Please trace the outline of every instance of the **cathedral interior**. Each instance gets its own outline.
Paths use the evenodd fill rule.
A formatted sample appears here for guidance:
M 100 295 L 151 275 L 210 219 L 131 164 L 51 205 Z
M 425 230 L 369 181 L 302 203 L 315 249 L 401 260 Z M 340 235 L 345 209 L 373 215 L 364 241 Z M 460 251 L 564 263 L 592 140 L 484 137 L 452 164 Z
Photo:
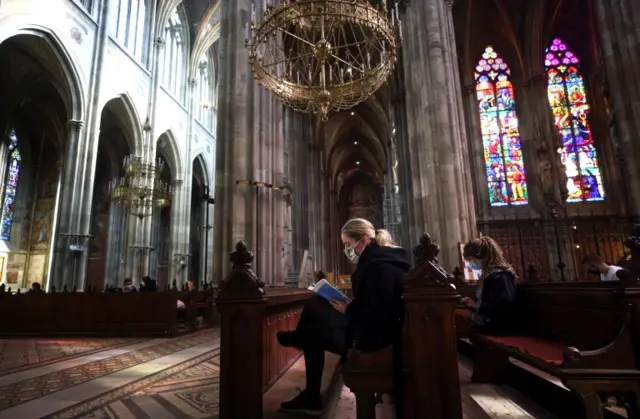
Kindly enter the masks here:
M 355 267 L 345 256 L 341 229 L 349 219 L 363 219 L 389 232 L 395 244 L 413 255 L 404 291 L 403 351 L 376 352 L 342 359 L 327 352 L 323 378 L 324 419 L 397 418 L 402 404 L 405 418 L 468 419 L 501 418 L 640 419 L 640 1 L 631 0 L 1 0 L 0 9 L 0 119 L 0 403 L 0 418 L 201 418 L 246 419 L 293 417 L 278 411 L 279 403 L 305 384 L 305 364 L 300 351 L 278 346 L 277 330 L 294 328 L 319 274 L 353 299 L 350 279 Z M 496 337 L 464 332 L 453 321 L 462 297 L 476 298 L 485 274 L 471 267 L 462 249 L 471 239 L 493 237 L 516 274 L 519 305 L 532 314 L 519 336 Z M 613 282 L 600 281 L 588 259 L 621 269 Z M 396 352 L 405 364 L 398 382 Z

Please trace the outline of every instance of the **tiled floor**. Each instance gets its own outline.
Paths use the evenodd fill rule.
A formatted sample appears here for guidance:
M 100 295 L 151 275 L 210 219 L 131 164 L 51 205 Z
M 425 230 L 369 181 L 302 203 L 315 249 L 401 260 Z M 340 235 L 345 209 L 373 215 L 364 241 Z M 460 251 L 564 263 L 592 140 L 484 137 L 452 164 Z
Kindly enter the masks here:
M 219 335 L 217 330 L 207 330 L 174 339 L 48 340 L 0 340 L 0 419 L 56 419 L 60 418 L 107 419 L 218 419 L 219 377 Z M 464 419 L 524 419 L 535 418 L 544 419 L 552 417 L 507 387 L 470 384 L 471 364 L 461 357 L 460 372 Z M 304 387 L 304 364 L 300 359 L 285 376 L 268 391 L 264 399 L 265 419 L 294 418 L 277 412 L 280 401 L 295 396 L 295 387 Z M 337 358 L 328 355 L 323 388 L 334 394 L 332 408 L 322 419 L 355 419 L 355 400 L 350 391 L 339 383 L 330 388 L 330 378 L 337 365 Z M 393 419 L 393 405 L 387 401 L 378 406 L 378 419 Z

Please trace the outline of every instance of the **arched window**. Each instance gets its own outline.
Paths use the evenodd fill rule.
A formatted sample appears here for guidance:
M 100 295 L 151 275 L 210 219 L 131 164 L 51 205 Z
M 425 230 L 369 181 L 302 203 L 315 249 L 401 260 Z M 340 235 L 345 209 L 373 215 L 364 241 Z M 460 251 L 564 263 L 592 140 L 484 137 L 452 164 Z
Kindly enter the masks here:
M 527 184 L 517 117 L 513 85 L 509 80 L 510 70 L 506 62 L 498 56 L 492 47 L 487 47 L 477 65 L 475 75 L 478 104 L 479 110 L 489 197 L 491 206 L 523 205 L 528 203 L 528 197 Z
M 162 85 L 172 94 L 181 101 L 182 99 L 182 94 L 184 82 L 185 64 L 186 54 L 185 47 L 186 35 L 185 31 L 186 29 L 183 18 L 184 14 L 178 9 L 183 6 L 179 6 L 174 11 L 168 20 L 165 26 L 164 31 L 165 46 L 163 50 L 161 77 Z
M 2 208 L 2 216 L 0 232 L 0 239 L 5 240 L 10 240 L 12 223 L 14 212 L 14 206 L 20 171 L 21 155 L 19 149 L 18 140 L 14 130 L 9 133 L 9 143 L 7 151 L 8 159 L 7 161 Z
M 198 78 L 196 88 L 196 97 L 198 101 L 198 111 L 196 117 L 204 126 L 210 130 L 213 130 L 213 119 L 215 103 L 214 102 L 213 73 L 213 69 L 211 57 L 207 52 L 200 62 L 198 68 Z
M 116 39 L 118 43 L 126 49 L 133 57 L 142 62 L 146 53 L 146 26 L 147 9 L 146 0 L 110 0 L 113 12 L 109 27 L 111 35 Z
M 603 200 L 605 195 L 602 184 L 602 180 L 598 157 L 593 142 L 589 120 L 589 106 L 582 76 L 579 70 L 579 58 L 559 39 L 554 39 L 545 56 L 545 65 L 548 78 L 548 97 L 551 109 L 554 116 L 556 126 L 562 138 L 561 160 L 566 169 L 568 194 L 567 202 L 599 201 Z

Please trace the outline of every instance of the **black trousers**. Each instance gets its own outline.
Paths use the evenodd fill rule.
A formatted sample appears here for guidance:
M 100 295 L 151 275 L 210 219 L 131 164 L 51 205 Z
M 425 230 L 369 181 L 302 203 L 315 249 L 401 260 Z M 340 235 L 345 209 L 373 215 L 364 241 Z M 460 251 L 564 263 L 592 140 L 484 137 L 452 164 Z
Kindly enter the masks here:
M 320 395 L 325 356 L 325 351 L 341 355 L 347 352 L 347 319 L 345 315 L 333 308 L 329 302 L 320 296 L 313 296 L 307 302 L 304 307 L 298 324 L 295 331 L 295 340 L 298 347 L 303 351 L 306 373 L 306 390 L 309 394 Z

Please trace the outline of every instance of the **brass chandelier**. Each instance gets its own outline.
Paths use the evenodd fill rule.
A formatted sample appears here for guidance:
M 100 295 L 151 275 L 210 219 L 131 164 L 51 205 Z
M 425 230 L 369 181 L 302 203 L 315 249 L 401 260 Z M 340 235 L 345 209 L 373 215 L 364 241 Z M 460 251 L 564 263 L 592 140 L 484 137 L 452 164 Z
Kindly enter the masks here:
M 284 103 L 295 110 L 308 113 L 321 113 L 323 120 L 327 121 L 329 113 L 349 109 L 364 101 L 379 89 L 387 80 L 395 65 L 397 42 L 402 40 L 402 28 L 396 3 L 390 14 L 386 0 L 379 0 L 376 7 L 368 0 L 281 0 L 275 5 L 271 4 L 272 0 L 263 0 L 264 20 L 256 22 L 255 5 L 252 5 L 252 25 L 246 27 L 247 37 L 246 44 L 255 79 Z
M 129 155 L 124 158 L 123 165 L 124 175 L 113 179 L 109 185 L 112 201 L 126 207 L 129 213 L 141 219 L 152 215 L 155 208 L 160 209 L 169 205 L 171 198 L 171 185 L 161 180 L 161 175 L 165 163 L 162 159 L 158 159 L 157 164 L 147 163 L 142 156 Z

